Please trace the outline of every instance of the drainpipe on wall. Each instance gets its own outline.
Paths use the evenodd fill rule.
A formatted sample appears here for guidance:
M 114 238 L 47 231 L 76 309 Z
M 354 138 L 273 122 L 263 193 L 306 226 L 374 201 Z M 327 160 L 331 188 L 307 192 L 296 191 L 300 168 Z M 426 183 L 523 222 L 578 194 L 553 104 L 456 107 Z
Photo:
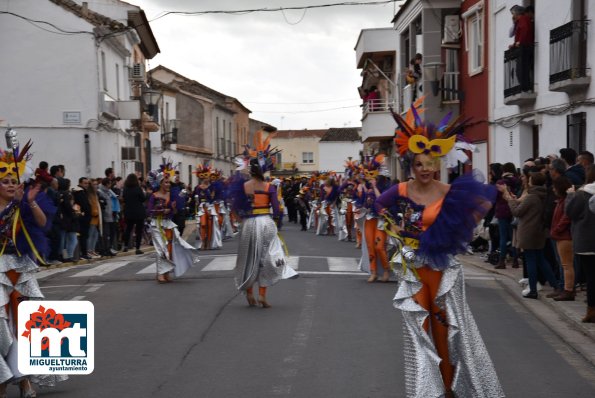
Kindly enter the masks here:
M 85 156 L 85 173 L 88 178 L 91 174 L 91 170 L 90 151 L 90 141 L 89 134 L 84 134 L 84 138 Z

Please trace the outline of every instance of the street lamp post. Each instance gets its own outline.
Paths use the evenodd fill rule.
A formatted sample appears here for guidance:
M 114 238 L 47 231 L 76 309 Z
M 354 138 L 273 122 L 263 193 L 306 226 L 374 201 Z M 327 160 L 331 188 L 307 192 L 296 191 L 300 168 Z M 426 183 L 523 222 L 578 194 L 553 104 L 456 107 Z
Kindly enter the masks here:
M 159 131 L 160 126 L 159 125 L 158 107 L 162 97 L 162 92 L 147 85 L 142 88 L 142 100 L 144 104 L 144 111 L 141 117 L 141 134 L 140 147 L 141 159 L 139 159 L 143 165 L 143 170 L 144 174 L 148 173 L 151 162 L 150 156 L 150 142 L 149 133 Z
M 147 113 L 152 117 L 154 121 L 158 121 L 158 104 L 161 99 L 162 95 L 161 91 L 151 88 L 147 86 L 147 87 L 143 89 L 142 95 L 143 101 L 145 104 Z

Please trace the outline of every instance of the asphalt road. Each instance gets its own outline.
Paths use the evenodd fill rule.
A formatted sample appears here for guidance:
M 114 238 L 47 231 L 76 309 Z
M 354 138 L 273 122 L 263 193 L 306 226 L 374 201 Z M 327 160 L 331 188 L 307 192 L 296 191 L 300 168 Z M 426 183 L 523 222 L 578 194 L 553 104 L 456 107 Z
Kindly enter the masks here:
M 299 226 L 288 225 L 283 233 L 292 257 L 292 263 L 302 274 L 298 280 L 283 281 L 268 290 L 271 309 L 249 308 L 235 289 L 231 273 L 237 241 L 228 241 L 222 250 L 205 252 L 201 262 L 181 278 L 170 284 L 160 285 L 154 281 L 153 254 L 123 257 L 88 265 L 39 272 L 40 284 L 48 300 L 91 300 L 95 307 L 95 370 L 91 375 L 73 377 L 53 388 L 41 391 L 39 397 L 199 397 L 203 398 L 318 397 L 376 398 L 405 397 L 404 387 L 401 318 L 391 301 L 396 289 L 396 282 L 367 284 L 367 276 L 357 271 L 358 252 L 353 243 L 339 242 L 333 237 L 317 237 L 311 232 L 299 232 Z M 468 266 L 465 270 L 468 300 L 506 393 L 508 397 L 595 397 L 595 369 L 531 314 L 499 284 L 496 276 Z

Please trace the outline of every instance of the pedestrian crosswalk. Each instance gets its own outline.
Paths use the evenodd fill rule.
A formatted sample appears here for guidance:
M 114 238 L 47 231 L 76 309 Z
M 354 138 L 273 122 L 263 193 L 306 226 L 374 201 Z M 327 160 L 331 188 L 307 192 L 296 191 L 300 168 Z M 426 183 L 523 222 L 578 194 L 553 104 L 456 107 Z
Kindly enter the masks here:
M 156 265 L 150 254 L 141 259 L 137 258 L 130 260 L 112 260 L 74 267 L 70 267 L 50 269 L 41 269 L 36 275 L 38 280 L 42 280 L 57 274 L 66 273 L 69 278 L 83 278 L 110 276 L 116 273 L 130 275 L 154 275 L 156 271 Z M 359 259 L 348 257 L 292 256 L 287 259 L 289 266 L 303 274 L 340 275 L 354 275 L 363 274 L 358 268 Z M 202 256 L 199 263 L 191 271 L 207 274 L 226 272 L 230 272 L 235 268 L 237 255 Z
M 142 257 L 134 257 L 129 260 L 124 257 L 96 263 L 72 267 L 49 269 L 41 269 L 36 276 L 39 281 L 60 274 L 58 278 L 66 277 L 71 278 L 113 277 L 132 277 L 136 275 L 140 277 L 156 274 L 156 266 L 153 255 L 149 254 Z M 303 275 L 325 275 L 350 276 L 365 275 L 365 273 L 359 270 L 359 258 L 345 257 L 299 256 L 288 257 L 288 265 Z M 236 266 L 237 255 L 213 255 L 201 257 L 200 262 L 189 270 L 187 274 L 194 276 L 231 273 Z M 495 276 L 481 272 L 477 272 L 465 270 L 465 280 L 494 280 Z

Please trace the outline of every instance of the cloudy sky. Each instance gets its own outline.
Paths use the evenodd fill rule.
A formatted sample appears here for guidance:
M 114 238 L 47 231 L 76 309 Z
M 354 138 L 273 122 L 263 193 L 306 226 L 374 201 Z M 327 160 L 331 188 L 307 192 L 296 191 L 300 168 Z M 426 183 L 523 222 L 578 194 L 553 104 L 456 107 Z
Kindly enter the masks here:
M 149 62 L 151 68 L 161 64 L 220 92 L 236 98 L 252 111 L 251 117 L 271 124 L 280 129 L 310 129 L 351 126 L 361 126 L 361 108 L 357 88 L 361 83 L 360 70 L 356 69 L 354 48 L 361 29 L 383 27 L 390 27 L 395 7 L 392 3 L 381 5 L 342 6 L 316 9 L 250 13 L 239 15 L 222 14 L 194 16 L 169 15 L 155 20 L 166 11 L 201 11 L 291 7 L 338 3 L 343 0 L 128 0 L 128 2 L 142 7 L 146 13 L 162 53 Z M 369 2 L 373 0 L 355 0 L 359 2 Z

